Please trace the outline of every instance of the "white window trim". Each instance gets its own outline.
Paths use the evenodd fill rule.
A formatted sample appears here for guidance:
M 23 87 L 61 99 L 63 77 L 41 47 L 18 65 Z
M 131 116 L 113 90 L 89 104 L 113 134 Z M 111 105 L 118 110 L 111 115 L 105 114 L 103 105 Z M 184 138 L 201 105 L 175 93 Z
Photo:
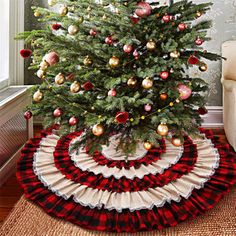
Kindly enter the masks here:
M 12 85 L 24 85 L 24 60 L 20 56 L 19 52 L 24 46 L 24 41 L 18 41 L 14 39 L 18 33 L 24 31 L 24 0 L 1 0 L 1 6 L 3 5 L 4 7 L 2 19 L 4 20 L 0 29 L 0 35 L 5 36 L 1 40 L 0 45 L 1 49 L 0 54 L 1 69 L 4 70 L 4 77 L 0 78 L 0 89 Z

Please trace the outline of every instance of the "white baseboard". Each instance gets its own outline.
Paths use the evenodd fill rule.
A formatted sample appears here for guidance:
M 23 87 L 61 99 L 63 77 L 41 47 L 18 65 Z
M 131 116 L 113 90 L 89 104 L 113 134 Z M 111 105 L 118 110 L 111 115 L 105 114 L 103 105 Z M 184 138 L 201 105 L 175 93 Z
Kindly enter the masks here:
M 224 127 L 223 122 L 223 107 L 221 106 L 208 106 L 207 108 L 208 112 L 209 113 L 203 116 L 204 121 L 202 126 L 206 128 L 222 128 Z

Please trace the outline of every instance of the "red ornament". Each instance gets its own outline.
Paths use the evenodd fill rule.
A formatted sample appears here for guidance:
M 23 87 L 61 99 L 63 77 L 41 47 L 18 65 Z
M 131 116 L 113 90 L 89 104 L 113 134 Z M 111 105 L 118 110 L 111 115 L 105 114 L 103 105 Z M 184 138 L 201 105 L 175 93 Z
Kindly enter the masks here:
M 139 22 L 139 18 L 133 16 L 129 17 L 131 18 L 132 24 L 137 24 Z
M 52 24 L 52 30 L 56 30 L 56 31 L 60 29 L 61 28 L 61 24 L 55 23 L 56 24 Z
M 71 74 L 69 74 L 66 78 L 66 80 L 70 80 L 69 81 L 73 79 L 75 76 L 72 72 Z
M 137 5 L 138 7 L 135 12 L 136 15 L 142 18 L 149 16 L 151 13 L 152 9 L 149 3 L 145 2 L 139 2 Z
M 201 115 L 204 115 L 208 113 L 208 109 L 207 111 L 206 107 L 201 107 L 198 109 L 198 113 Z
M 95 37 L 97 35 L 97 31 L 95 29 L 91 29 L 89 33 L 90 33 L 91 36 Z
M 109 36 L 105 38 L 105 43 L 109 45 L 112 45 L 113 43 L 113 41 L 112 36 Z
M 31 56 L 32 52 L 30 49 L 22 49 L 21 51 L 20 49 L 20 54 L 23 58 L 27 58 Z
M 164 71 L 160 73 L 160 75 L 161 79 L 166 80 L 169 76 L 169 72 L 168 71 Z
M 71 117 L 69 120 L 69 125 L 73 126 L 77 124 L 78 123 L 78 119 L 75 117 Z
M 82 87 L 87 91 L 88 91 L 94 88 L 94 86 L 91 82 L 87 82 L 83 84 Z
M 200 38 L 198 38 L 195 40 L 195 44 L 198 46 L 202 45 L 204 41 Z
M 53 115 L 55 117 L 61 117 L 63 112 L 62 111 L 60 108 L 58 108 L 54 110 Z
M 110 96 L 115 97 L 117 93 L 115 89 L 112 89 L 108 91 L 108 96 Z
M 192 65 L 195 65 L 199 63 L 199 60 L 196 56 L 192 55 L 191 55 L 188 60 L 188 63 Z
M 117 112 L 116 117 L 117 118 L 115 118 L 117 123 L 121 124 L 125 124 L 129 118 L 129 113 L 127 112 Z
M 178 28 L 180 31 L 184 31 L 187 27 L 188 26 L 184 23 L 180 23 L 178 26 Z
M 51 52 L 47 54 L 46 54 L 44 58 L 45 61 L 51 66 L 57 64 L 59 61 L 59 57 L 57 53 L 55 52 Z
M 166 16 L 165 14 L 162 18 L 163 22 L 167 23 L 170 22 L 171 18 L 171 16 L 166 14 Z
M 32 112 L 28 110 L 28 112 L 27 110 L 24 114 L 24 118 L 27 120 L 31 119 L 33 115 L 32 116 Z
M 125 51 L 123 52 L 129 53 L 133 50 L 133 46 L 131 45 L 124 45 L 123 49 Z

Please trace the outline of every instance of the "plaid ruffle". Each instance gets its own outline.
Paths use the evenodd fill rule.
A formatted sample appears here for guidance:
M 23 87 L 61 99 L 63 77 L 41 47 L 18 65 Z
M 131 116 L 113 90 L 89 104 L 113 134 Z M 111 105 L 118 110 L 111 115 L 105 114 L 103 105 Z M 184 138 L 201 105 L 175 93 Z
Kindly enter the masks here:
M 42 184 L 34 173 L 33 168 L 33 156 L 40 144 L 41 139 L 49 134 L 50 130 L 42 132 L 41 136 L 30 140 L 23 149 L 21 157 L 18 163 L 17 172 L 17 177 L 24 190 L 26 197 L 40 206 L 49 214 L 67 220 L 87 229 L 93 230 L 119 232 L 132 232 L 158 230 L 162 229 L 166 227 L 174 226 L 181 222 L 199 215 L 214 207 L 236 182 L 236 155 L 229 145 L 220 144 L 217 137 L 213 137 L 213 133 L 209 131 L 206 132 L 206 136 L 211 139 L 215 146 L 219 151 L 221 157 L 219 167 L 209 181 L 207 181 L 202 189 L 194 189 L 191 195 L 188 199 L 182 198 L 180 202 L 175 202 L 167 203 L 162 207 L 155 207 L 151 210 L 143 210 L 131 212 L 127 209 L 119 213 L 114 210 L 110 211 L 103 209 L 93 209 L 82 206 L 74 202 L 72 198 L 65 200 L 51 192 Z

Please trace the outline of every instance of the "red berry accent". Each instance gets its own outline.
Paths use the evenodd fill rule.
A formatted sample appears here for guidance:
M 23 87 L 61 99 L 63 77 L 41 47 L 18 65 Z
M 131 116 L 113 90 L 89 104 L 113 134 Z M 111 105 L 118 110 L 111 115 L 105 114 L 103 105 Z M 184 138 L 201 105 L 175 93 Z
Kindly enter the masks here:
M 32 51 L 29 49 L 22 49 L 21 51 L 20 49 L 20 54 L 23 58 L 27 58 L 31 56 L 32 55 Z
M 56 23 L 52 25 L 52 29 L 55 30 L 59 30 L 61 28 L 61 24 Z

